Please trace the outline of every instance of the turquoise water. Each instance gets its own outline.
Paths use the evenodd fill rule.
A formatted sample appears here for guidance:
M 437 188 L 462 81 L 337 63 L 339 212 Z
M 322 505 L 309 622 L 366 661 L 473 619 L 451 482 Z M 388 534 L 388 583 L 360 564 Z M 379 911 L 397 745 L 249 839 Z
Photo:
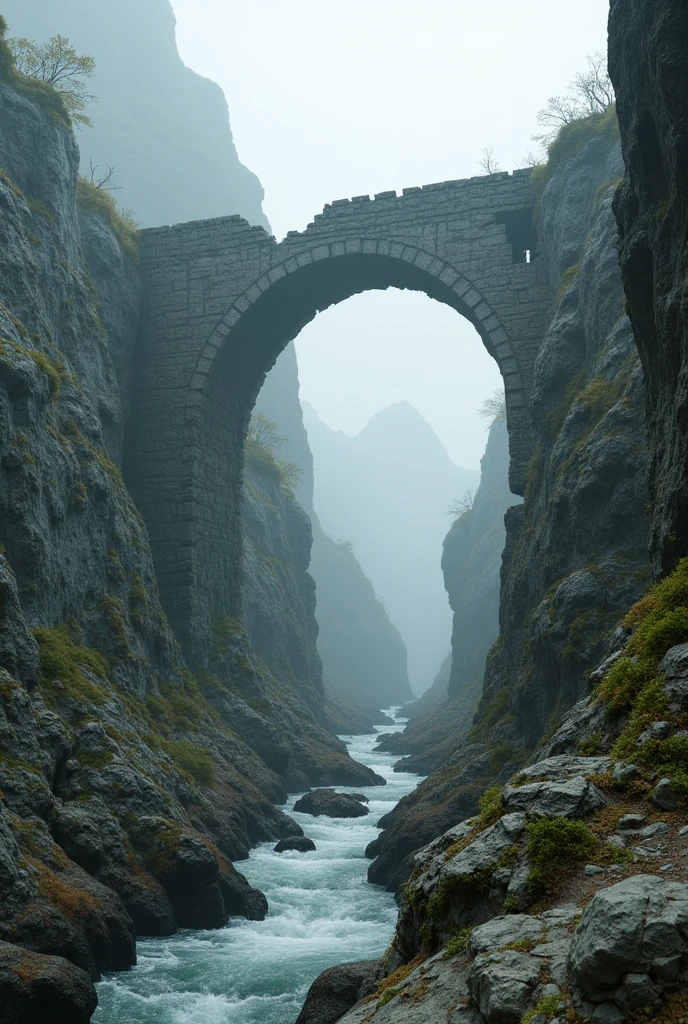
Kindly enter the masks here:
M 237 865 L 250 882 L 265 892 L 269 902 L 269 915 L 263 923 L 232 919 L 223 931 L 182 931 L 166 939 L 138 940 L 138 966 L 130 971 L 106 976 L 98 986 L 99 1006 L 92 1020 L 97 1024 L 294 1024 L 311 981 L 325 968 L 344 961 L 375 958 L 385 950 L 393 934 L 398 911 L 391 895 L 366 882 L 368 862 L 364 857 L 365 846 L 380 833 L 375 823 L 420 781 L 420 776 L 393 772 L 394 755 L 372 752 L 378 736 L 344 737 L 352 756 L 389 780 L 385 787 L 337 787 L 339 791 L 364 792 L 370 799 L 370 814 L 364 819 L 330 819 L 294 814 L 306 833 L 316 842 L 317 852 L 274 854 L 271 844 L 262 844 L 251 852 L 250 859 Z M 400 731 L 407 720 L 395 717 L 395 725 L 378 727 L 378 734 Z M 289 813 L 299 795 L 294 795 L 284 807 Z

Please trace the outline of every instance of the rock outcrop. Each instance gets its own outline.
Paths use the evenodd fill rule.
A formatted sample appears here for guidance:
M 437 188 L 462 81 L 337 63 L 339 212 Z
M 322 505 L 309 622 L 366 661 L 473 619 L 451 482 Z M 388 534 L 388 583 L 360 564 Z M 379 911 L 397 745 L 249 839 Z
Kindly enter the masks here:
M 448 763 L 471 726 L 481 696 L 486 657 L 499 632 L 498 615 L 501 560 L 505 540 L 504 513 L 515 500 L 508 487 L 508 437 L 505 423 L 501 416 L 491 426 L 485 453 L 481 462 L 481 479 L 471 507 L 456 519 L 444 541 L 442 566 L 445 583 L 453 613 L 452 654 L 431 689 L 444 687 L 444 693 L 435 700 L 429 691 L 411 709 L 411 721 L 403 733 L 383 737 L 378 749 L 412 755 L 399 761 L 395 770 L 411 771 L 426 775 Z
M 305 836 L 291 836 L 279 841 L 274 848 L 274 852 L 281 853 L 290 851 L 303 852 L 301 853 L 316 851 L 316 845 L 312 840 Z
M 361 999 L 370 994 L 375 988 L 375 973 L 378 965 L 377 961 L 358 961 L 331 968 L 323 972 L 310 987 L 306 1000 L 295 1024 L 334 1024 Z
M 538 221 L 540 249 L 535 258 L 545 261 L 551 281 L 552 316 L 536 360 L 531 405 L 537 440 L 524 504 L 510 507 L 505 517 L 506 537 L 501 574 L 499 638 L 488 654 L 480 709 L 475 725 L 457 751 L 394 811 L 376 848 L 379 857 L 370 869 L 370 879 L 397 889 L 408 872 L 413 843 L 427 842 L 455 821 L 476 811 L 479 795 L 495 781 L 504 782 L 588 689 L 587 676 L 608 652 L 609 635 L 651 581 L 647 553 L 647 448 L 644 420 L 645 386 L 629 320 L 624 313 L 612 201 L 623 167 L 613 109 L 568 127 L 552 147 L 548 164 L 537 172 L 542 193 Z
M 397 629 L 393 626 L 348 543 L 334 541 L 322 528 L 313 506 L 313 461 L 299 401 L 299 377 L 294 346 L 290 343 L 267 376 L 257 400 L 256 410 L 275 423 L 283 441 L 279 458 L 298 467 L 298 476 L 293 485 L 294 496 L 309 516 L 312 526 L 312 544 L 309 571 L 316 584 L 317 649 L 322 660 L 327 722 L 334 733 L 345 734 L 372 732 L 374 725 L 385 721 L 381 708 L 402 704 L 413 697 L 408 680 L 406 648 Z
M 625 167 L 624 177 L 614 203 L 620 231 L 620 258 L 627 306 L 646 380 L 652 505 L 651 552 L 655 568 L 664 572 L 672 568 L 678 558 L 688 554 L 688 441 L 685 427 L 688 270 L 685 242 L 688 214 L 688 184 L 686 154 L 688 135 L 688 108 L 684 100 L 688 84 L 685 51 L 688 34 L 688 12 L 681 0 L 629 0 L 612 0 L 609 24 L 609 69 L 617 94 L 617 105 Z
M 68 961 L 59 957 L 37 954 L 4 942 L 0 942 L 0 1000 L 6 1020 L 18 1024 L 33 1024 L 38 1020 L 48 1020 L 56 1024 L 87 1024 L 96 1008 L 97 1000 L 95 989 L 88 975 Z
M 82 174 L 89 174 L 91 160 L 101 172 L 114 164 L 116 181 L 122 187 L 123 203 L 144 227 L 239 213 L 252 223 L 268 226 L 262 207 L 263 190 L 259 181 L 239 160 L 232 137 L 226 100 L 219 86 L 185 66 L 176 48 L 174 12 L 168 0 L 152 0 L 143 7 L 137 0 L 124 0 L 115 10 L 83 0 L 66 0 L 57 7 L 48 0 L 32 0 L 30 8 L 21 0 L 6 0 L 2 8 L 13 34 L 44 42 L 55 33 L 68 37 L 79 53 L 93 55 L 97 67 L 87 89 L 97 97 L 87 110 L 94 126 L 81 129 L 80 140 Z
M 374 968 L 374 990 L 358 993 L 356 1005 L 338 1019 L 345 1024 L 363 1024 L 372 1014 L 384 1024 L 428 1024 L 455 1018 L 467 1024 L 516 1024 L 572 1020 L 616 1024 L 648 1018 L 670 1021 L 685 1005 L 688 955 L 688 886 L 680 856 L 683 816 L 658 817 L 652 810 L 652 771 L 636 767 L 633 773 L 613 754 L 561 754 L 537 760 L 483 798 L 480 815 L 461 821 L 414 856 L 414 870 L 400 897 L 400 911 L 393 943 Z M 311 986 L 325 1012 L 339 1003 L 326 1001 L 330 971 Z M 604 707 L 609 699 L 604 669 L 595 699 Z M 562 728 L 575 731 L 580 716 L 573 710 Z M 681 656 L 677 649 L 667 659 L 671 664 Z M 680 717 L 668 724 L 675 730 Z
M 161 607 L 147 533 L 121 473 L 139 301 L 136 231 L 105 194 L 78 178 L 78 152 L 66 111 L 56 93 L 15 76 L 0 37 L 0 468 L 0 593 L 3 614 L 0 629 L 0 939 L 45 957 L 63 957 L 91 977 L 135 963 L 135 934 L 169 935 L 179 927 L 222 928 L 231 914 L 261 920 L 268 903 L 232 866 L 256 843 L 300 834 L 300 827 L 278 808 L 290 784 L 298 790 L 314 784 L 375 785 L 375 773 L 354 762 L 318 720 L 319 676 L 288 671 L 309 650 L 318 665 L 312 636 L 271 670 L 260 665 L 241 624 L 219 615 L 212 623 L 213 648 L 203 671 L 191 676 Z M 303 571 L 310 525 L 288 496 L 279 514 L 296 518 L 289 555 Z M 91 997 L 75 983 L 74 1019 Z M 57 999 L 64 970 L 47 964 Z M 306 578 L 302 613 L 312 612 Z
M 325 816 L 339 818 L 356 818 L 368 815 L 369 809 L 355 795 L 339 793 L 328 789 L 321 789 L 312 791 L 297 800 L 294 806 L 294 811 L 309 814 L 315 816 Z

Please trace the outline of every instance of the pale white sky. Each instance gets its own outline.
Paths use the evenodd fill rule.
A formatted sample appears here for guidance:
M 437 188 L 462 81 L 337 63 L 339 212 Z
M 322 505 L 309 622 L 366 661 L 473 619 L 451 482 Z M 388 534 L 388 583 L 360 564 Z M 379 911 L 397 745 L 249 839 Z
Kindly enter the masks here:
M 245 0 L 171 0 L 178 22 L 179 51 L 188 65 L 223 86 L 229 104 L 235 140 L 241 160 L 260 177 L 266 192 L 264 208 L 278 239 L 291 229 L 301 229 L 332 199 L 472 176 L 485 145 L 492 147 L 504 170 L 524 165 L 539 111 L 549 96 L 563 91 L 590 52 L 606 49 L 607 0 L 520 0 Z M 366 293 L 318 316 L 297 341 L 303 397 L 311 402 L 330 426 L 355 434 L 375 411 L 403 398 L 415 406 L 436 429 L 456 463 L 476 468 L 485 443 L 484 425 L 475 410 L 499 383 L 499 375 L 473 328 L 452 311 L 413 293 Z

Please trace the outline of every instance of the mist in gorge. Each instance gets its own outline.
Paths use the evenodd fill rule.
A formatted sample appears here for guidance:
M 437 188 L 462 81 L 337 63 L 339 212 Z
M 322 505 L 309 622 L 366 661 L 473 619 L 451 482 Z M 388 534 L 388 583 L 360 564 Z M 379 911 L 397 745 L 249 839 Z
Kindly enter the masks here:
M 688 13 L 684 0 L 581 0 L 574 11 L 546 0 L 485 5 L 349 0 L 344 4 L 170 0 L 0 0 L 0 1024 L 627 1024 L 684 1022 L 688 1005 L 688 575 L 686 390 Z

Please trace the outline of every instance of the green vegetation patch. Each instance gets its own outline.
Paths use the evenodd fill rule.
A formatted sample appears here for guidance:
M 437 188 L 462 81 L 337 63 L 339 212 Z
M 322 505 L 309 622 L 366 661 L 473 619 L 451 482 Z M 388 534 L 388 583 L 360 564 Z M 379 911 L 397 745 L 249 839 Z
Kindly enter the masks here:
M 447 944 L 443 954 L 443 959 L 447 959 L 465 952 L 469 938 L 473 930 L 473 926 L 469 926 L 460 930 L 454 934 Z
M 139 235 L 138 226 L 132 215 L 127 211 L 120 211 L 111 194 L 103 189 L 99 188 L 86 178 L 80 177 L 77 184 L 77 203 L 80 209 L 93 213 L 101 217 L 112 230 L 123 252 L 133 266 L 138 266 L 140 255 Z
M 646 596 L 630 609 L 623 624 L 633 631 L 622 658 L 614 664 L 595 692 L 597 700 L 604 704 L 612 715 L 625 716 L 626 723 L 611 753 L 617 759 L 630 759 L 647 770 L 670 778 L 677 794 L 685 801 L 688 797 L 688 739 L 681 735 L 662 740 L 653 739 L 638 747 L 637 741 L 641 733 L 654 722 L 664 719 L 683 729 L 688 724 L 682 716 L 672 716 L 657 670 L 660 662 L 670 648 L 688 641 L 688 558 L 683 558 L 672 573 L 652 587 Z
M 616 105 L 612 104 L 607 110 L 576 119 L 563 126 L 553 141 L 549 144 L 547 162 L 535 168 L 532 173 L 532 180 L 537 195 L 541 198 L 545 188 L 557 169 L 567 160 L 576 154 L 589 142 L 595 139 L 610 137 L 618 133 L 618 122 L 616 112 Z
M 56 627 L 35 630 L 34 635 L 38 644 L 40 659 L 40 684 L 43 695 L 49 705 L 53 707 L 60 697 L 70 697 L 76 700 L 102 704 L 107 696 L 103 687 L 93 682 L 85 673 L 103 681 L 107 678 L 108 663 L 99 651 L 79 646 L 75 641 L 68 625 L 64 624 Z
M 562 1014 L 562 1010 L 565 1005 L 564 1001 L 560 995 L 554 995 L 542 998 L 533 1010 L 527 1013 L 521 1020 L 521 1024 L 529 1024 L 535 1018 L 543 1016 L 550 1020 Z
M 0 337 L 0 359 L 7 355 L 10 350 L 23 357 L 31 359 L 39 371 L 47 378 L 51 401 L 55 401 L 59 397 L 63 373 L 52 362 L 44 352 L 18 343 L 5 337 Z
M 468 733 L 468 739 L 472 742 L 482 741 L 486 732 L 500 721 L 512 721 L 511 717 L 508 713 L 509 704 L 512 691 L 512 686 L 504 686 L 497 691 L 481 711 L 479 721 Z
M 215 775 L 214 763 L 209 752 L 199 747 L 193 742 L 186 740 L 175 741 L 162 739 L 160 743 L 161 748 L 165 751 L 177 767 L 189 775 L 200 785 L 209 785 L 213 782 Z
M 582 821 L 563 818 L 544 818 L 528 823 L 526 827 L 528 856 L 533 867 L 528 880 L 528 888 L 532 891 L 547 891 L 553 882 L 558 869 L 586 858 L 597 846 L 597 839 Z
M 378 1000 L 377 1006 L 379 1008 L 385 1005 L 398 995 L 399 991 L 399 987 L 390 987 L 383 991 Z
M 497 821 L 504 814 L 503 799 L 503 787 L 500 785 L 495 785 L 486 791 L 480 799 L 479 804 L 481 826 L 485 828 Z

